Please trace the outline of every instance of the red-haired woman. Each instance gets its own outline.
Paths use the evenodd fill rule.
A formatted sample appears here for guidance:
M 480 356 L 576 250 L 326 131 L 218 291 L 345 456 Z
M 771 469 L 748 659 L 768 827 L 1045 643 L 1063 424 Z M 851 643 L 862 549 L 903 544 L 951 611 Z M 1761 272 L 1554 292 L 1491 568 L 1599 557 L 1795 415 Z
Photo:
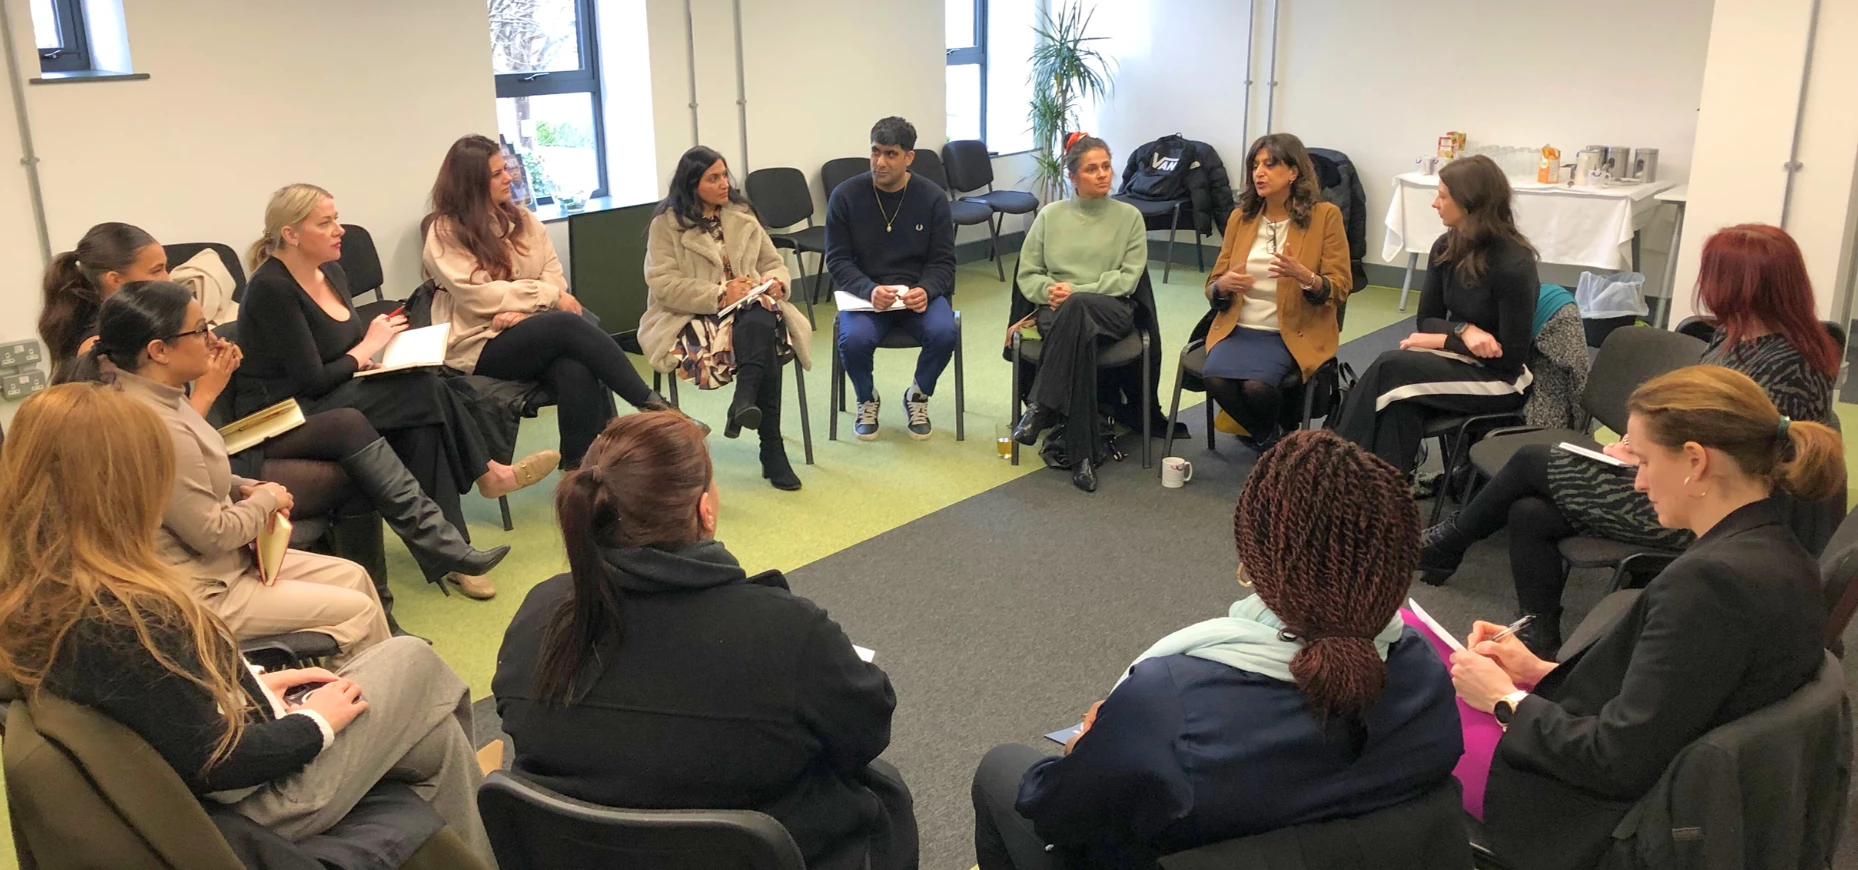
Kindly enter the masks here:
M 643 382 L 623 350 L 599 327 L 582 317 L 582 305 L 568 290 L 566 278 L 546 230 L 534 214 L 512 203 L 510 177 L 500 145 L 483 136 L 468 135 L 455 142 L 445 157 L 432 193 L 432 212 L 425 221 L 424 268 L 443 291 L 433 300 L 432 321 L 453 325 L 446 364 L 462 371 L 506 380 L 541 381 L 557 396 L 562 467 L 575 467 L 610 415 L 609 389 L 640 410 L 667 410 L 673 407 Z
M 1584 533 L 1645 546 L 1684 548 L 1695 538 L 1687 529 L 1661 527 L 1650 503 L 1633 488 L 1637 459 L 1624 439 L 1605 451 L 1632 466 L 1621 468 L 1541 444 L 1522 448 L 1461 512 L 1423 533 L 1421 561 L 1422 579 L 1440 585 L 1455 571 L 1469 545 L 1510 526 L 1510 559 L 1520 610 L 1535 617 L 1520 634 L 1536 654 L 1551 658 L 1560 644 L 1560 601 L 1566 578 L 1557 547 L 1562 539 Z M 1701 361 L 1741 371 L 1761 386 L 1781 413 L 1794 420 L 1821 422 L 1829 417 L 1841 350 L 1815 317 L 1813 292 L 1799 246 L 1781 228 L 1746 223 L 1721 230 L 1705 242 L 1696 299 L 1714 316 L 1718 331 Z
M 1088 712 L 1083 729 L 1057 758 L 1027 746 L 998 746 L 979 764 L 972 789 L 979 870 L 1037 870 L 1153 867 L 1160 855 L 1303 823 L 1354 817 L 1417 799 L 1446 781 L 1463 751 L 1450 677 L 1426 640 L 1404 627 L 1399 615 L 1415 561 L 1418 515 L 1403 474 L 1329 430 L 1294 432 L 1261 457 L 1245 483 L 1233 516 L 1240 582 L 1257 593 L 1233 603 L 1227 615 L 1174 632 L 1140 655 L 1108 697 Z M 1386 856 L 1388 866 L 1412 866 L 1411 856 Z

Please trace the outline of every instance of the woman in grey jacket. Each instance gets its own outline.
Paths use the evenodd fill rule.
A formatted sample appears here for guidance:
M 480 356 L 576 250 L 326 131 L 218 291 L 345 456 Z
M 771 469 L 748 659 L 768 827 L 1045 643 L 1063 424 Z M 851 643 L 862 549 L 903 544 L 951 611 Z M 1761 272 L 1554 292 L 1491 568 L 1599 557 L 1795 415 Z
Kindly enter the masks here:
M 639 343 L 653 366 L 708 390 L 737 383 L 724 434 L 733 439 L 745 428 L 759 430 L 763 475 L 779 490 L 797 490 L 802 486 L 786 456 L 780 432 L 782 362 L 790 353 L 809 369 L 811 325 L 789 300 L 790 274 L 750 204 L 731 182 L 725 160 L 712 149 L 697 145 L 680 158 L 668 195 L 655 210 L 644 267 L 648 290 L 648 307 L 640 322 Z M 765 292 L 753 292 L 766 282 Z

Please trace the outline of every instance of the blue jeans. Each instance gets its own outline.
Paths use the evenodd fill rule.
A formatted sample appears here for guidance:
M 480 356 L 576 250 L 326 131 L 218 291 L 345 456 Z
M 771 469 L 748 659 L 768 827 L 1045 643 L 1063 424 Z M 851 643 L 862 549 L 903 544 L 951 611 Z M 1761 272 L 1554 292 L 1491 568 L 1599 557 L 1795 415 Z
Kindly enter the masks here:
M 933 395 L 937 379 L 950 361 L 957 342 L 957 332 L 954 314 L 948 298 L 938 297 L 930 300 L 924 312 L 897 311 L 885 312 L 856 311 L 838 313 L 838 349 L 858 402 L 871 401 L 874 388 L 872 376 L 874 353 L 884 335 L 892 329 L 900 329 L 909 334 L 921 345 L 915 376 L 915 385 L 926 395 Z

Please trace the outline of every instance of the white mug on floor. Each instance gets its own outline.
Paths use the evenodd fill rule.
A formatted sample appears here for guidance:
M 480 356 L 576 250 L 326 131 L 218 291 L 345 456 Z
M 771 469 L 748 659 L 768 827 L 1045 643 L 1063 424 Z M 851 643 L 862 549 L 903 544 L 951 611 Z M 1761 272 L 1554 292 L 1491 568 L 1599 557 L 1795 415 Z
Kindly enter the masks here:
M 1193 475 L 1193 467 L 1191 463 L 1184 459 L 1177 457 L 1168 457 L 1163 459 L 1161 464 L 1162 484 L 1165 488 L 1181 488 L 1185 482 L 1190 481 Z

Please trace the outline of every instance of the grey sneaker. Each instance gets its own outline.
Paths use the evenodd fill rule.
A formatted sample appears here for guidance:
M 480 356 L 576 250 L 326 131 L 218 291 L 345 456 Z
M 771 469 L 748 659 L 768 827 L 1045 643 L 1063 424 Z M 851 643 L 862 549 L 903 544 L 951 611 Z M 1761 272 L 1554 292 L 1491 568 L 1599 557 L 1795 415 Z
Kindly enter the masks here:
M 928 440 L 932 433 L 932 427 L 928 412 L 929 396 L 922 393 L 913 385 L 905 393 L 905 406 L 908 423 L 908 430 L 911 437 L 916 440 Z
M 876 440 L 879 427 L 879 411 L 881 404 L 881 399 L 874 390 L 871 401 L 858 403 L 856 419 L 854 425 L 854 432 L 859 440 L 866 441 L 872 441 Z

